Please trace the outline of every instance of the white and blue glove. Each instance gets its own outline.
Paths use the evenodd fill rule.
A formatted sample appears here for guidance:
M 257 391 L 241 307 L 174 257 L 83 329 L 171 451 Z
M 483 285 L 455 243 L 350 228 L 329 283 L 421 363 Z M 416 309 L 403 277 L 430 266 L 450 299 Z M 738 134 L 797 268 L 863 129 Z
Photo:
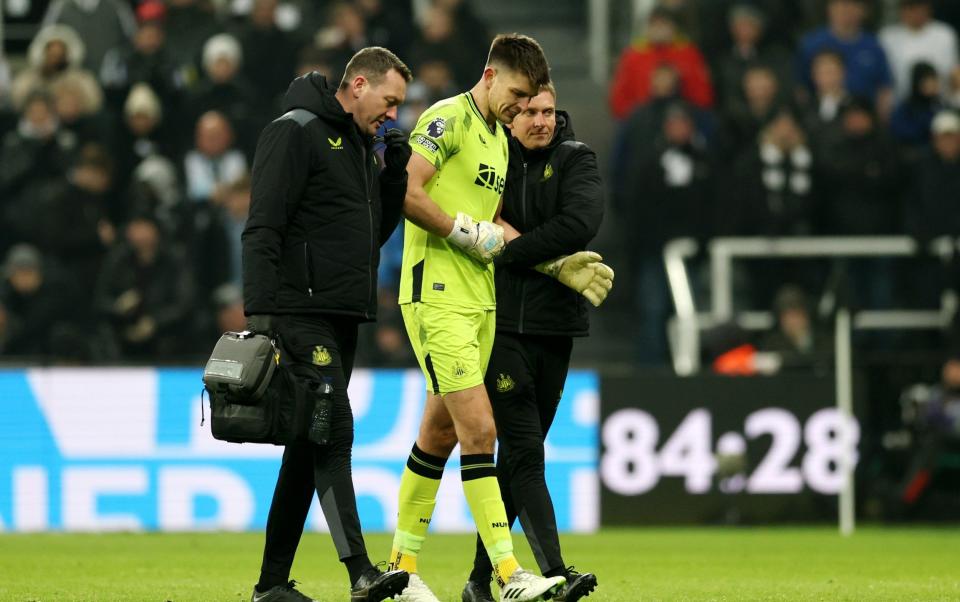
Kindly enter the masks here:
M 452 231 L 446 238 L 450 243 L 459 248 L 472 258 L 484 264 L 489 264 L 502 252 L 505 245 L 503 227 L 488 221 L 475 222 L 472 217 L 463 213 L 457 213 Z

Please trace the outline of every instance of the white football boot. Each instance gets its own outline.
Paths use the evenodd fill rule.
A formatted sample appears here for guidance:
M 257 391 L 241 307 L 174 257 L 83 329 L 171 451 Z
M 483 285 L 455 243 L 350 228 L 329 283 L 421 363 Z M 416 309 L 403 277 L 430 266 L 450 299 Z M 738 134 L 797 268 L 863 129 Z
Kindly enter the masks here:
M 409 581 L 407 586 L 399 595 L 394 598 L 395 602 L 441 602 L 420 577 L 415 573 L 411 573 L 409 577 Z
M 500 602 L 527 602 L 540 600 L 544 597 L 548 597 L 560 590 L 566 582 L 565 577 L 559 576 L 547 578 L 539 576 L 522 569 L 516 569 L 505 585 L 500 590 Z

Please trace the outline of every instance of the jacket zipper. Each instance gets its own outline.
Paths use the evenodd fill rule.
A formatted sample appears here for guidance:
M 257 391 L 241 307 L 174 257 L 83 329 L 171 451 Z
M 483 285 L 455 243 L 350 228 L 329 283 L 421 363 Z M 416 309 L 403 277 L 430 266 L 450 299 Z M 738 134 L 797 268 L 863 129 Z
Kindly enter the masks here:
M 370 261 L 368 264 L 368 304 L 373 296 L 373 281 L 372 266 L 374 261 L 375 243 L 373 228 L 372 207 L 372 201 L 369 186 L 366 158 L 368 158 L 366 146 L 361 146 L 362 150 L 362 170 L 364 181 L 367 200 L 368 219 L 370 236 Z M 370 318 L 369 311 L 365 309 L 365 317 Z
M 523 169 L 521 200 L 521 228 L 526 229 L 526 203 L 527 169 L 528 165 L 525 160 L 522 165 Z M 518 329 L 519 334 L 523 334 L 524 311 L 525 301 L 526 277 L 521 280 L 520 308 L 519 312 Z
M 311 260 L 309 254 L 308 242 L 303 243 L 305 278 L 308 296 L 313 297 L 312 278 Z

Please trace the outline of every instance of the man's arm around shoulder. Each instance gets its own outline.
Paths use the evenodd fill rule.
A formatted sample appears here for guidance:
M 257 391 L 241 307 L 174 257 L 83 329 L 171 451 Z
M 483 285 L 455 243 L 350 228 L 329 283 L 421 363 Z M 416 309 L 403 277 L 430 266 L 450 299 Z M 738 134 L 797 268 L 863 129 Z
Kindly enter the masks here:
M 583 250 L 598 232 L 604 214 L 604 201 L 603 188 L 595 153 L 584 144 L 576 142 L 565 142 L 564 145 L 575 145 L 560 165 L 555 166 L 555 176 L 560 178 L 557 203 L 557 213 L 538 226 L 508 244 L 503 253 L 497 260 L 497 264 L 504 266 L 532 267 L 549 259 Z

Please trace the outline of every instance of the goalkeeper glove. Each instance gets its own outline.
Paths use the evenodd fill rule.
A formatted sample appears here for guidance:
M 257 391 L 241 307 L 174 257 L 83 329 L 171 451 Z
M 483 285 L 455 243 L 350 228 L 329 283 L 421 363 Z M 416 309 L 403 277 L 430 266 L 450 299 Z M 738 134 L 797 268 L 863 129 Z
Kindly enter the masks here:
M 589 251 L 581 251 L 568 256 L 562 256 L 535 266 L 536 270 L 554 278 L 566 286 L 581 294 L 596 307 L 600 306 L 606 298 L 613 285 L 614 271 L 608 266 L 600 262 L 602 258 L 599 254 Z
M 505 245 L 502 227 L 489 221 L 474 222 L 473 218 L 463 213 L 458 213 L 455 219 L 453 229 L 445 239 L 462 250 L 468 255 L 482 263 L 487 264 L 491 263 L 497 255 L 501 253 Z

